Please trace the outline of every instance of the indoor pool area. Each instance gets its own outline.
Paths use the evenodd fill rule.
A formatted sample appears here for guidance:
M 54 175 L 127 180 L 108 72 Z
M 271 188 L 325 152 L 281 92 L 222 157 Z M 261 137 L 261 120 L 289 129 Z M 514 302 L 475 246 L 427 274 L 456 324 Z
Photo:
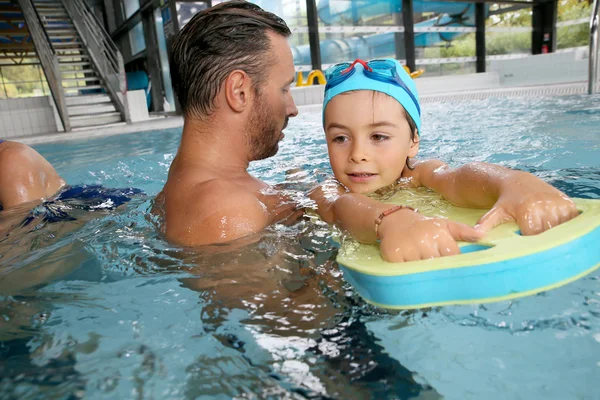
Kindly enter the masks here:
M 324 222 L 307 217 L 292 225 L 272 225 L 252 243 L 186 248 L 169 245 L 157 230 L 157 219 L 150 213 L 155 195 L 162 189 L 180 141 L 181 128 L 33 145 L 69 184 L 129 189 L 129 201 L 113 210 L 100 205 L 88 211 L 75 202 L 51 202 L 38 206 L 22 224 L 0 237 L 0 398 L 11 399 L 152 399 L 370 399 L 597 399 L 600 373 L 600 270 L 559 288 L 519 299 L 483 304 L 435 307 L 409 311 L 392 311 L 367 304 L 345 280 L 336 260 L 338 249 L 336 232 Z M 600 200 L 600 95 L 573 95 L 569 96 L 501 97 L 459 102 L 429 102 L 423 105 L 423 130 L 418 159 L 439 158 L 453 167 L 478 160 L 530 172 L 572 197 Z M 291 119 L 276 156 L 251 164 L 250 173 L 284 191 L 300 204 L 309 205 L 308 191 L 331 175 L 319 107 L 301 107 L 298 117 Z M 292 180 L 287 171 L 302 169 Z M 71 218 L 57 219 L 61 212 L 68 212 Z
M 600 400 L 600 0 L 0 0 L 0 400 Z

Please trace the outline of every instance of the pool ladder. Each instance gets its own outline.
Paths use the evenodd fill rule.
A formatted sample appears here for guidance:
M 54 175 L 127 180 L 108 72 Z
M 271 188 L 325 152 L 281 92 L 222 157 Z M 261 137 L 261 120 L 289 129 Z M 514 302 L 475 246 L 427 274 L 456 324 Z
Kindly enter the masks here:
M 600 0 L 594 0 L 591 17 L 590 24 L 589 60 L 588 94 L 594 94 L 599 92 L 599 78 L 598 71 L 599 67 L 598 62 L 599 50 L 600 32 L 599 28 L 600 22 L 599 6 Z

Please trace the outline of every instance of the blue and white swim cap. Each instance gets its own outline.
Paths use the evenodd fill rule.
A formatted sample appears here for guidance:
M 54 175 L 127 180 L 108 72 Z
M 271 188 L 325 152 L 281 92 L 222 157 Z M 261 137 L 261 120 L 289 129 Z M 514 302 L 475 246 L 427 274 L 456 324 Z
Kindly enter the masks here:
M 323 107 L 323 120 L 324 120 L 326 105 L 336 96 L 346 92 L 360 90 L 370 90 L 384 93 L 396 99 L 403 107 L 413 120 L 419 132 L 421 124 L 420 107 L 416 86 L 413 80 L 397 60 L 389 58 L 365 62 L 357 59 L 354 63 L 336 64 L 328 69 L 325 74 L 328 81 L 326 86 Z

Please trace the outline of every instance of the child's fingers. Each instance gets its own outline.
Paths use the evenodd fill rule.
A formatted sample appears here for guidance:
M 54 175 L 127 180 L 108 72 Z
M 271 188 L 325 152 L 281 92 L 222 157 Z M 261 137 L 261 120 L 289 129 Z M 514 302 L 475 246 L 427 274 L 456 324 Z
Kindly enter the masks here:
M 559 207 L 560 219 L 560 223 L 563 223 L 568 221 L 579 215 L 579 211 L 578 210 L 575 206 L 571 206 L 570 204 L 564 204 Z
M 543 226 L 544 230 L 544 231 L 552 228 L 553 227 L 558 226 L 561 222 L 560 211 L 557 206 L 552 206 L 554 207 L 547 207 L 547 214 L 548 212 L 547 218 Z
M 534 235 L 543 232 L 543 225 L 542 218 L 538 210 L 534 210 L 534 211 L 527 213 L 523 218 L 519 219 L 518 224 L 522 235 L 527 236 Z
M 421 255 L 417 248 L 411 247 L 409 247 L 404 250 L 403 257 L 405 262 L 414 261 L 424 259 Z
M 455 241 L 475 242 L 483 238 L 484 234 L 485 234 L 484 230 L 477 229 L 468 225 L 451 221 L 447 221 L 446 223 L 448 230 Z
M 509 221 L 513 220 L 513 217 L 508 214 L 503 208 L 499 207 L 494 207 L 480 218 L 474 228 L 480 231 L 487 232 L 496 226 Z
M 570 218 L 568 219 L 572 219 L 580 215 L 580 214 L 579 210 L 575 207 L 571 207 L 570 210 Z
M 434 242 L 426 244 L 421 242 L 422 246 L 415 246 L 414 243 L 406 242 L 401 244 L 395 243 L 382 243 L 381 248 L 381 254 L 383 259 L 388 262 L 407 262 L 439 257 L 440 255 Z
M 456 241 L 451 238 L 447 238 L 449 239 L 443 243 L 438 244 L 438 250 L 439 256 L 443 257 L 447 256 L 456 255 L 460 254 L 460 249 Z

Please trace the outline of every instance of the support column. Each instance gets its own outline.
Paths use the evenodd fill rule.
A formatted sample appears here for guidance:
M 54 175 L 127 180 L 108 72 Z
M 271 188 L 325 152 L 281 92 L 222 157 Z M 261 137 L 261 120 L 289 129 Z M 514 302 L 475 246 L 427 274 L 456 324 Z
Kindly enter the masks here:
M 175 36 L 179 31 L 180 27 L 179 26 L 177 9 L 175 0 L 167 0 L 165 5 L 161 7 L 161 11 L 163 16 L 163 26 L 166 44 L 167 52 L 169 54 L 171 50 L 173 40 Z M 177 115 L 182 115 L 181 104 L 180 106 L 179 100 L 176 94 L 174 94 L 175 106 L 175 111 Z M 165 20 L 165 17 L 168 17 L 168 21 Z
M 154 20 L 153 10 L 151 7 L 150 10 L 142 14 L 142 20 L 144 32 L 144 37 L 146 45 L 146 64 L 147 72 L 150 78 L 151 86 L 151 96 L 152 102 L 151 107 L 151 111 L 163 111 L 163 82 L 160 61 L 160 55 L 157 40 L 156 26 Z
M 414 24 L 413 0 L 402 0 L 402 15 L 404 27 L 404 49 L 405 53 L 406 65 L 411 71 L 416 71 L 415 47 Z
M 401 60 L 406 58 L 405 52 L 404 33 L 402 32 L 395 32 L 394 35 L 395 51 L 395 55 L 396 59 Z M 403 16 L 401 15 L 400 10 L 396 10 L 393 14 L 394 22 L 396 26 L 401 27 L 403 26 L 403 19 L 402 21 Z
M 309 34 L 309 39 L 311 59 L 311 66 L 313 70 L 321 70 L 322 68 L 320 45 L 318 27 L 318 20 L 316 4 L 316 0 L 306 0 L 307 8 L 307 19 Z
M 557 8 L 558 0 L 552 0 L 547 2 L 534 4 L 532 8 L 532 54 L 550 53 L 556 51 L 556 32 Z
M 357 5 L 357 1 L 355 0 L 351 0 L 351 4 L 352 22 L 352 26 L 357 26 L 358 18 L 359 20 L 359 15 Z
M 111 33 L 115 31 L 117 26 L 116 13 L 113 0 L 104 0 L 104 12 L 106 20 L 107 27 L 107 32 Z
M 485 7 L 484 3 L 475 3 L 475 13 L 476 35 L 476 73 L 482 73 L 486 71 L 486 56 L 485 33 Z

